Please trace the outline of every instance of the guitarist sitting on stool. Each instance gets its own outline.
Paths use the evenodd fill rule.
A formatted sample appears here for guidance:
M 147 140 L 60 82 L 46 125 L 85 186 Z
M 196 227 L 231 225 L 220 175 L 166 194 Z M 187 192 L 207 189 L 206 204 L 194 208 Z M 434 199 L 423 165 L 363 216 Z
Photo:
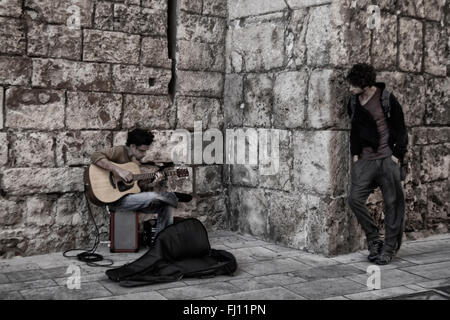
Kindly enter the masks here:
M 127 141 L 125 146 L 117 146 L 95 152 L 91 155 L 91 159 L 92 163 L 101 168 L 111 171 L 127 183 L 133 182 L 133 173 L 123 168 L 117 167 L 114 163 L 120 164 L 133 162 L 139 165 L 153 141 L 154 137 L 152 133 L 141 129 L 136 129 L 128 133 Z M 155 235 L 169 225 L 173 224 L 173 209 L 178 207 L 178 201 L 183 202 L 191 200 L 192 196 L 185 194 L 170 192 L 141 192 L 134 194 L 129 194 L 118 200 L 108 205 L 111 210 L 115 210 L 119 209 L 147 213 L 154 213 L 158 214 Z M 143 184 L 142 181 L 138 181 L 138 185 L 142 188 L 146 186 L 152 187 L 164 179 L 164 173 L 158 171 L 155 177 L 151 184 Z

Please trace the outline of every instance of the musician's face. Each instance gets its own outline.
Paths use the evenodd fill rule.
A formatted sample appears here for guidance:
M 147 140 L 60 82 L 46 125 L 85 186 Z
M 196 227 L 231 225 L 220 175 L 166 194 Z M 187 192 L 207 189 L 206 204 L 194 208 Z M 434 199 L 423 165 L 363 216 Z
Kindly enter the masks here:
M 131 144 L 130 147 L 131 155 L 135 157 L 139 161 L 145 157 L 146 153 L 149 149 L 150 146 L 148 145 L 143 145 L 137 146 L 133 144 Z

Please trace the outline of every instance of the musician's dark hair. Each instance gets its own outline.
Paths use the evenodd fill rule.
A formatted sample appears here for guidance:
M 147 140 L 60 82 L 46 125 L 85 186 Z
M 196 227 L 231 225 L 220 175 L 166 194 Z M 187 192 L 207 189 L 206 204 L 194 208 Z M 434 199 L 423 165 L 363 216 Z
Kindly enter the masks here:
M 352 85 L 359 88 L 364 89 L 365 87 L 369 87 L 375 85 L 376 81 L 376 72 L 373 66 L 366 63 L 360 63 L 354 65 L 346 76 L 346 80 Z
M 129 146 L 132 144 L 136 144 L 136 147 L 143 145 L 149 145 L 153 142 L 154 138 L 154 135 L 150 132 L 149 131 L 137 128 L 129 132 L 128 135 L 126 145 Z

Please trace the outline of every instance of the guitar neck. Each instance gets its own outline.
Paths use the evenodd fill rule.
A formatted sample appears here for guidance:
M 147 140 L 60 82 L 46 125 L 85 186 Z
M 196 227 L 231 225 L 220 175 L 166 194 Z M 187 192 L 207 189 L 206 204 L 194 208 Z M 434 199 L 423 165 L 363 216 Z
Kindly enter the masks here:
M 140 174 L 134 174 L 133 176 L 133 180 L 137 181 L 140 180 L 148 180 L 154 178 L 156 175 L 156 173 L 144 173 Z M 175 175 L 178 173 L 175 171 L 169 171 L 167 172 L 161 172 L 166 176 L 170 176 Z

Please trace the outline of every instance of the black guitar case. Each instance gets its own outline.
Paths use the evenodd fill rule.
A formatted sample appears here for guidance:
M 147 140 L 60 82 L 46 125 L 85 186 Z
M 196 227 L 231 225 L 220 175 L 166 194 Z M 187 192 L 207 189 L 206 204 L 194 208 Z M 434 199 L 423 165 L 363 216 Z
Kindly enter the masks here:
M 154 244 L 145 254 L 133 262 L 117 268 L 107 270 L 106 274 L 111 281 L 119 282 L 120 286 L 130 287 L 146 285 L 165 282 L 170 282 L 177 281 L 186 277 L 212 277 L 218 275 L 233 275 L 238 266 L 235 257 L 230 253 L 224 250 L 216 250 L 211 248 L 206 229 L 200 221 L 194 218 L 189 218 L 173 224 L 164 229 L 156 236 Z

